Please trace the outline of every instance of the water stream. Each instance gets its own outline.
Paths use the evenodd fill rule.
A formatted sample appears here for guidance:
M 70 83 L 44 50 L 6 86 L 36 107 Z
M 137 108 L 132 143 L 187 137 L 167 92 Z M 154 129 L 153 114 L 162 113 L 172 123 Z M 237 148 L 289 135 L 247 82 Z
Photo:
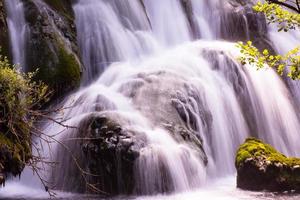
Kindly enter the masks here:
M 133 175 L 134 185 L 133 196 L 118 197 L 118 199 L 241 199 L 275 199 L 272 193 L 256 193 L 241 191 L 235 188 L 235 175 L 234 158 L 237 147 L 249 136 L 258 137 L 271 144 L 286 155 L 293 156 L 300 156 L 299 148 L 300 136 L 297 132 L 300 128 L 300 124 L 297 107 L 300 97 L 297 93 L 298 84 L 287 83 L 271 69 L 256 70 L 254 66 L 243 66 L 236 60 L 240 53 L 233 43 L 223 39 L 231 38 L 250 38 L 253 31 L 249 29 L 247 14 L 232 1 L 214 0 L 192 0 L 188 1 L 168 0 L 157 2 L 153 0 L 79 0 L 74 5 L 80 50 L 86 70 L 83 75 L 82 87 L 76 92 L 67 97 L 61 104 L 72 107 L 55 117 L 62 118 L 68 126 L 82 126 L 93 117 L 107 117 L 119 123 L 125 131 L 131 132 L 130 139 L 134 140 L 140 154 L 134 165 Z M 76 188 L 81 191 L 80 185 L 82 181 L 69 153 L 58 144 L 53 144 L 50 151 L 46 146 L 42 152 L 48 159 L 60 163 L 56 168 L 49 168 L 43 176 L 47 179 L 53 181 L 57 190 L 72 191 Z M 45 132 L 52 135 L 61 133 L 54 138 L 68 145 L 73 153 L 79 157 L 79 163 L 88 170 L 86 162 L 78 142 L 66 140 L 80 136 L 81 131 L 65 128 L 49 122 L 44 128 Z M 29 182 L 27 172 L 20 181 L 14 180 L 0 191 L 8 196 L 32 197 L 24 183 Z M 174 136 L 170 128 L 178 126 L 194 134 L 195 138 L 203 143 L 203 149 L 197 148 L 194 142 L 187 142 Z M 281 52 L 285 52 L 284 45 L 288 42 L 292 44 L 300 41 L 299 33 L 295 32 L 293 37 L 284 37 L 284 43 L 276 43 L 274 48 Z M 124 176 L 119 169 L 116 193 L 123 193 L 127 186 L 122 181 Z M 94 198 L 68 193 L 58 193 L 65 198 L 76 199 Z M 280 36 L 271 29 L 266 35 L 275 42 Z M 45 191 L 32 192 L 38 198 L 46 198 Z M 297 196 L 277 196 L 278 199 L 297 199 Z M 171 195 L 152 196 L 170 191 Z M 259 28 L 265 25 L 258 17 Z M 237 31 L 236 22 L 243 28 Z M 17 60 L 19 52 L 14 52 Z M 16 194 L 16 188 L 21 190 Z
M 26 43 L 28 31 L 28 28 L 25 21 L 23 2 L 19 0 L 5 0 L 4 3 L 5 3 L 5 7 L 7 11 L 7 23 L 9 28 L 9 32 L 11 48 L 13 59 L 13 63 L 19 66 L 19 70 L 24 71 L 26 71 L 26 54 L 25 56 L 26 48 Z

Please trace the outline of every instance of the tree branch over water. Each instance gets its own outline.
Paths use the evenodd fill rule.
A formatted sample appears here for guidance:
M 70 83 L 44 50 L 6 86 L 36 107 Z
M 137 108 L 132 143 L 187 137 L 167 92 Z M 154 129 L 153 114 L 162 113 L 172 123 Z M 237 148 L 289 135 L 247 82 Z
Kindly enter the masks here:
M 293 4 L 287 3 L 287 1 L 277 0 L 267 0 L 268 3 L 271 3 L 286 7 L 286 8 L 291 9 L 291 10 L 296 12 L 300 14 L 300 6 L 299 2 L 300 4 L 299 0 L 295 0 L 295 2 L 291 1 L 289 1 Z M 296 5 L 291 5 L 294 4 Z

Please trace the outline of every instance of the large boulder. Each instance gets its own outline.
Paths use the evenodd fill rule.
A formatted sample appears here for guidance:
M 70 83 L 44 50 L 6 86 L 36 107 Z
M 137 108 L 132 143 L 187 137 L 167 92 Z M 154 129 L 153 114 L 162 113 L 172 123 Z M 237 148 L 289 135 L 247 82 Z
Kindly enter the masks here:
M 79 86 L 80 82 L 82 67 L 79 57 L 79 52 L 77 44 L 77 39 L 76 29 L 74 21 L 74 16 L 70 1 L 37 1 L 30 0 L 24 1 L 25 15 L 26 21 L 28 24 L 30 32 L 30 39 L 28 40 L 27 47 L 28 48 L 26 57 L 28 71 L 34 71 L 39 68 L 37 79 L 41 80 L 50 85 L 54 91 L 56 96 L 61 96 Z
M 57 154 L 54 159 L 59 165 L 54 167 L 50 182 L 54 184 L 54 188 L 60 190 L 86 193 L 91 192 L 98 192 L 94 189 L 113 195 L 124 194 L 146 194 L 167 193 L 175 190 L 174 176 L 170 171 L 166 157 L 166 152 L 161 149 L 160 144 L 153 142 L 150 136 L 161 137 L 161 140 L 172 138 L 178 145 L 174 162 L 178 161 L 182 162 L 188 166 L 194 155 L 201 163 L 204 168 L 208 161 L 204 151 L 202 139 L 198 133 L 197 117 L 193 114 L 197 108 L 188 106 L 191 100 L 200 98 L 197 94 L 195 87 L 187 82 L 182 76 L 169 72 L 160 71 L 151 73 L 139 73 L 120 86 L 118 91 L 128 98 L 134 107 L 135 112 L 127 112 L 120 109 L 117 101 L 126 101 L 119 96 L 120 100 L 107 98 L 104 94 L 97 94 L 94 86 L 81 91 L 80 96 L 75 97 L 71 108 L 78 114 L 71 114 L 67 117 L 78 128 L 65 130 L 60 137 L 64 145 L 55 147 Z M 79 114 L 76 110 L 83 106 L 83 102 L 92 93 L 93 97 L 88 99 L 90 106 L 87 113 Z M 210 114 L 203 109 L 204 105 L 199 105 L 200 116 L 210 119 Z M 192 183 L 195 176 L 188 176 L 188 181 Z M 197 175 L 199 168 L 191 170 Z M 203 126 L 209 128 L 209 124 L 202 122 Z
M 60 146 L 57 158 L 60 165 L 54 168 L 50 182 L 54 183 L 56 189 L 68 191 L 99 193 L 104 192 L 108 194 L 133 193 L 135 184 L 134 175 L 134 169 L 135 161 L 139 156 L 140 149 L 145 146 L 146 140 L 144 134 L 138 134 L 135 130 L 124 127 L 127 121 L 113 112 L 108 112 L 104 114 L 94 113 L 89 115 L 81 120 L 77 130 L 69 131 L 67 138 L 80 138 L 80 140 L 72 140 L 63 143 L 73 152 L 68 152 Z M 77 161 L 77 164 L 73 162 L 75 157 Z M 77 167 L 80 166 L 81 170 Z
M 237 187 L 243 189 L 257 191 L 263 190 L 276 191 L 280 192 L 285 191 L 295 190 L 296 192 L 300 192 L 300 159 L 296 158 L 289 158 L 274 149 L 271 145 L 264 143 L 260 140 L 253 138 L 249 138 L 242 144 L 238 150 L 236 158 L 237 180 Z

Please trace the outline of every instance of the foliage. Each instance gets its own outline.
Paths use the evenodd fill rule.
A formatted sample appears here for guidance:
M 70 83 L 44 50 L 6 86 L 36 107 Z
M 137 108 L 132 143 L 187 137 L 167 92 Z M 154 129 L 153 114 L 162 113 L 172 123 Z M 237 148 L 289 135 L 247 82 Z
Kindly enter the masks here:
M 239 59 L 241 60 L 242 64 L 254 64 L 259 69 L 264 67 L 267 65 L 276 69 L 279 74 L 282 75 L 284 74 L 284 70 L 287 69 L 287 76 L 294 80 L 296 79 L 300 79 L 300 48 L 298 47 L 289 51 L 289 52 L 284 55 L 274 55 L 269 52 L 270 51 L 266 49 L 262 52 L 260 52 L 257 48 L 253 46 L 251 41 L 249 41 L 245 44 L 241 42 L 236 45 L 241 49 L 241 53 L 244 55 Z
M 243 55 L 240 59 L 243 65 L 248 63 L 256 65 L 258 69 L 267 66 L 275 68 L 279 75 L 283 75 L 287 74 L 287 76 L 294 80 L 296 79 L 300 79 L 300 47 L 291 50 L 284 55 L 275 55 L 271 54 L 269 50 L 266 49 L 261 52 L 254 46 L 253 46 L 251 41 L 249 41 L 245 44 L 241 42 L 236 45 L 240 50 Z M 264 3 L 258 2 L 253 8 L 256 12 L 264 13 L 269 23 L 277 23 L 278 27 L 278 32 L 283 31 L 287 32 L 288 30 L 300 28 L 300 7 L 298 1 L 291 3 L 292 1 L 287 2 L 286 0 L 269 0 Z
M 48 100 L 49 94 L 47 86 L 43 83 L 33 81 L 34 73 L 25 74 L 17 71 L 15 66 L 11 66 L 6 58 L 0 55 L 0 156 L 0 173 L 11 173 L 14 175 L 20 174 L 24 166 L 31 158 L 31 131 L 37 118 L 35 110 L 41 107 L 44 102 Z
M 295 13 L 287 10 L 285 9 L 280 5 L 273 3 L 263 3 L 259 2 L 252 8 L 257 12 L 264 13 L 269 23 L 277 23 L 278 27 L 278 31 L 282 31 L 282 30 L 286 32 L 291 29 L 295 29 L 300 27 L 300 17 L 299 13 Z

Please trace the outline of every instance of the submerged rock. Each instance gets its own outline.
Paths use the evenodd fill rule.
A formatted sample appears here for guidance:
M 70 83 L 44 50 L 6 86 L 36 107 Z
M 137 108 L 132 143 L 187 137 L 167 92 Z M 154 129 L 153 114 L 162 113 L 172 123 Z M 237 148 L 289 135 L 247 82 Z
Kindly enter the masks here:
M 237 187 L 242 189 L 258 191 L 262 190 L 277 191 L 284 191 L 295 190 L 296 192 L 300 192 L 300 159 L 296 158 L 289 158 L 274 149 L 271 145 L 264 143 L 260 140 L 253 138 L 249 138 L 242 144 L 238 150 L 236 158 L 237 180 Z

